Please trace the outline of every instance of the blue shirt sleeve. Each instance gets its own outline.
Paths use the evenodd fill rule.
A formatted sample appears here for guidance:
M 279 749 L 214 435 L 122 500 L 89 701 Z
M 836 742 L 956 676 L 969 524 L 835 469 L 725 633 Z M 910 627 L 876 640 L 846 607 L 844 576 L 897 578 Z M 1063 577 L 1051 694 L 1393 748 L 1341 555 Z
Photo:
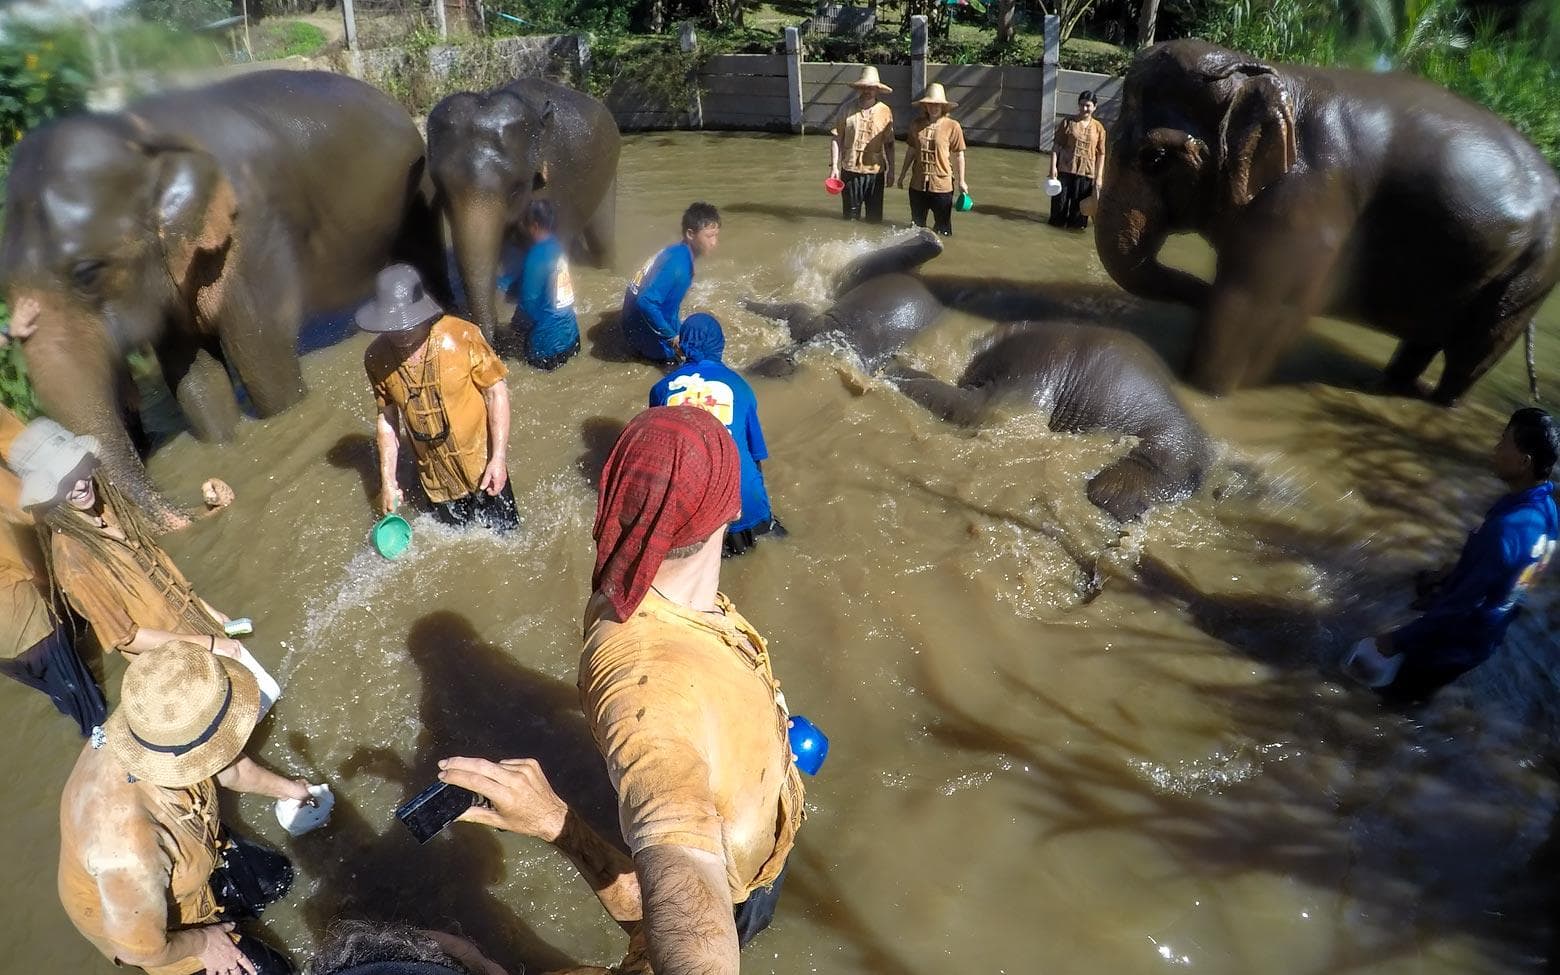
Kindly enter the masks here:
M 553 306 L 551 291 L 553 287 L 553 272 L 556 255 L 552 239 L 533 246 L 528 252 L 523 263 L 519 302 L 522 311 L 533 324 L 541 322 Z
M 666 406 L 669 390 L 669 378 L 663 378 L 652 386 L 648 399 L 648 407 Z
M 1475 620 L 1480 614 L 1498 607 L 1525 562 L 1524 534 L 1518 525 L 1503 524 L 1484 525 L 1469 538 L 1453 572 L 1422 616 L 1396 631 L 1393 639 L 1414 642 L 1441 635 L 1449 624 L 1465 624 Z
M 679 335 L 681 327 L 680 306 L 692 282 L 692 263 L 691 254 L 685 245 L 679 244 L 667 249 L 654 271 L 650 280 L 644 284 L 639 296 L 639 306 L 656 333 L 669 341 Z

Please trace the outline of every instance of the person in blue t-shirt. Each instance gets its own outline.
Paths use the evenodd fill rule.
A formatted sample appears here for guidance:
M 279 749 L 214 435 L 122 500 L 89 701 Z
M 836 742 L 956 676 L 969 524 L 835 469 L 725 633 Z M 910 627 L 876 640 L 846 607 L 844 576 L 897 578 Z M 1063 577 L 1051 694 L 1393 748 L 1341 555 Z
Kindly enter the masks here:
M 669 366 L 675 364 L 679 356 L 678 339 L 681 329 L 681 304 L 692 282 L 695 261 L 713 252 L 718 244 L 720 218 L 717 209 L 708 203 L 697 202 L 689 206 L 682 218 L 682 240 L 660 251 L 645 264 L 630 283 L 624 295 L 621 318 L 624 337 L 634 353 L 655 363 Z
M 1560 535 L 1560 519 L 1550 478 L 1560 454 L 1560 434 L 1551 415 L 1539 408 L 1524 408 L 1512 416 L 1492 455 L 1491 468 L 1510 490 L 1491 507 L 1483 523 L 1469 537 L 1456 564 L 1448 570 L 1423 575 L 1416 581 L 1420 595 L 1415 605 L 1424 615 L 1395 631 L 1376 638 L 1377 649 L 1383 657 L 1403 656 L 1395 680 L 1379 690 L 1388 699 L 1420 701 L 1489 658 L 1499 647 L 1523 597 L 1552 560 Z
M 520 280 L 519 309 L 530 324 L 527 340 L 526 362 L 535 368 L 551 371 L 567 361 L 580 350 L 580 336 L 574 306 L 574 291 L 567 259 L 562 244 L 554 234 L 556 215 L 554 204 L 546 199 L 533 199 L 526 209 L 525 226 L 532 243 L 525 256 Z
M 749 384 L 737 373 L 723 364 L 724 335 L 718 320 L 706 313 L 689 315 L 680 332 L 679 344 L 686 363 L 657 382 L 649 395 L 649 406 L 695 405 L 713 414 L 724 424 L 735 440 L 741 460 L 741 509 L 737 519 L 728 527 L 723 554 L 728 557 L 741 554 L 754 545 L 758 536 L 771 533 L 784 537 L 786 530 L 773 516 L 760 464 L 768 455 L 758 415 L 756 400 Z

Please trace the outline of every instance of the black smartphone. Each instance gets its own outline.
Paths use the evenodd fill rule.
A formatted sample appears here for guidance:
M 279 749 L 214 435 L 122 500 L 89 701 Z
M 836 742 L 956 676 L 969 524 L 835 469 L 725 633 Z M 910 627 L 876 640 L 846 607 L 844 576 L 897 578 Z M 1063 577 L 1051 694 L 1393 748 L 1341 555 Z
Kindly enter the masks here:
M 443 782 L 437 782 L 398 808 L 394 815 L 405 825 L 420 844 L 425 843 L 444 829 L 465 811 L 473 806 L 487 805 L 487 801 L 482 797 L 464 788 Z

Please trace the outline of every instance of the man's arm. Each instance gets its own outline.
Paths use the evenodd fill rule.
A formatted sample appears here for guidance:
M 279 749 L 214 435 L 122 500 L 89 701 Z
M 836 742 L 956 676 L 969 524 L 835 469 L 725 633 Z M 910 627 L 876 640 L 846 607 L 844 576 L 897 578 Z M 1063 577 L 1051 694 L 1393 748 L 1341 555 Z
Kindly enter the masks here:
M 532 759 L 508 759 L 498 763 L 476 758 L 455 757 L 441 761 L 439 778 L 488 798 L 492 808 L 474 807 L 462 814 L 461 820 L 542 839 L 564 853 L 595 892 L 607 912 L 625 928 L 643 917 L 640 884 L 633 860 L 602 837 L 567 806 L 548 783 L 538 763 Z
M 884 151 L 886 163 L 886 184 L 891 187 L 895 185 L 895 146 L 896 142 L 892 120 L 890 115 L 890 120 L 884 134 Z
M 965 164 L 965 152 L 961 150 L 955 153 L 953 159 L 953 169 L 956 186 L 962 191 L 967 192 L 967 188 Z
M 397 484 L 398 442 L 398 416 L 395 404 L 386 402 L 376 417 L 376 429 L 375 440 L 378 454 L 381 483 L 380 494 L 380 514 L 387 514 L 397 508 L 401 498 L 401 492 Z
M 488 461 L 478 488 L 492 495 L 498 495 L 508 482 L 507 461 L 507 445 L 511 418 L 509 395 L 505 381 L 500 381 L 482 390 L 486 408 L 488 432 Z
M 311 801 L 306 780 L 290 780 L 261 766 L 246 755 L 241 755 L 235 762 L 216 775 L 218 785 L 233 792 L 260 795 L 281 799 L 291 799 L 303 802 Z
M 528 253 L 523 268 L 519 298 L 519 305 L 525 316 L 533 325 L 539 321 L 542 315 L 553 307 L 552 297 L 549 293 L 552 288 L 551 284 L 553 277 L 550 263 L 538 259 L 537 247 L 533 246 L 532 250 Z
M 738 975 L 740 967 L 738 938 L 723 859 L 715 854 L 683 846 L 664 845 L 645 848 L 634 857 L 643 891 L 647 947 L 654 970 L 660 975 Z

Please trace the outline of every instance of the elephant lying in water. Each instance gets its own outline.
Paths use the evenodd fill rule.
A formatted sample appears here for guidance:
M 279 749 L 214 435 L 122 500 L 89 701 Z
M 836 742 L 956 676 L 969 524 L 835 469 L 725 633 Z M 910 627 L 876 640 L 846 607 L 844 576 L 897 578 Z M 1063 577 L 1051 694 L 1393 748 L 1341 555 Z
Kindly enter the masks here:
M 911 398 L 949 421 L 967 425 L 981 423 L 997 403 L 1024 402 L 1046 415 L 1050 429 L 1060 432 L 1116 431 L 1140 438 L 1136 447 L 1088 481 L 1089 500 L 1120 521 L 1135 519 L 1153 505 L 1186 499 L 1200 487 L 1212 457 L 1208 438 L 1179 402 L 1167 367 L 1150 348 L 1130 333 L 1113 328 L 1062 321 L 1024 322 L 1003 325 L 994 330 L 955 386 L 889 361 L 914 335 L 935 323 L 947 308 L 920 280 L 908 273 L 941 253 L 941 241 L 923 230 L 912 238 L 860 257 L 837 275 L 833 288 L 836 303 L 821 311 L 802 305 L 743 302 L 753 312 L 787 322 L 798 345 L 832 332 L 850 343 L 870 371 L 881 371 Z M 760 360 L 751 370 L 777 379 L 795 371 L 797 345 Z
M 1122 522 L 1138 518 L 1152 505 L 1182 501 L 1199 489 L 1211 461 L 1209 439 L 1180 403 L 1165 365 L 1139 338 L 1107 327 L 1055 322 L 1002 325 L 992 333 L 955 385 L 918 371 L 892 364 L 884 373 L 910 398 L 950 422 L 973 426 L 985 420 L 998 404 L 1023 404 L 1045 415 L 1051 431 L 1075 433 L 1109 429 L 1139 438 L 1133 450 L 1089 479 L 1086 493 L 1091 502 Z

